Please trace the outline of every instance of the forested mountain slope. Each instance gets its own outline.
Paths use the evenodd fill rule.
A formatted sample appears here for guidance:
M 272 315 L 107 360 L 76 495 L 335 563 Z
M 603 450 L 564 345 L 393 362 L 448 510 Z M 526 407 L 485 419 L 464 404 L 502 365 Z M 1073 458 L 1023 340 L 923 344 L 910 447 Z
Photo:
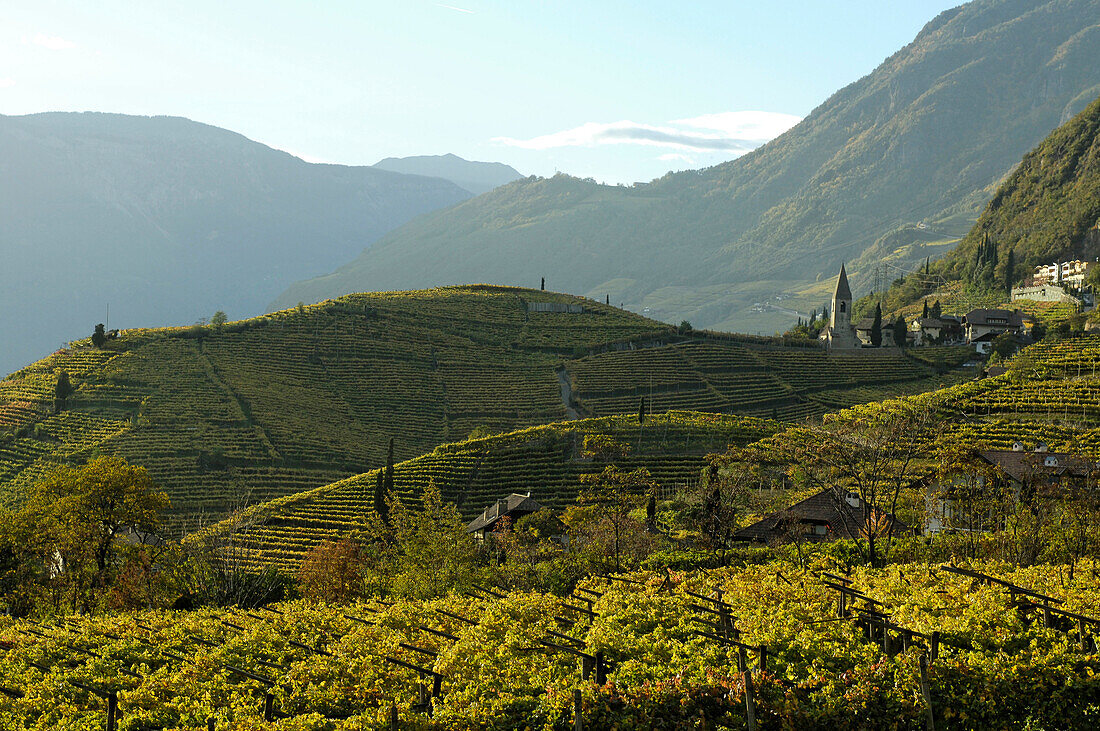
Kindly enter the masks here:
M 1056 130 L 1025 156 L 1019 166 L 997 191 L 973 228 L 951 254 L 931 267 L 930 277 L 920 273 L 895 284 L 886 296 L 886 308 L 891 310 L 906 306 L 942 282 L 961 282 L 973 288 L 996 290 L 1007 296 L 1011 284 L 1025 279 L 1037 265 L 1073 259 L 1094 260 L 1100 255 L 1100 99 L 1096 99 L 1078 115 Z
M 413 287 L 475 280 L 527 285 L 546 275 L 555 288 L 619 302 L 663 320 L 742 331 L 787 329 L 794 316 L 776 310 L 752 313 L 750 306 L 785 290 L 805 293 L 784 305 L 804 312 L 825 302 L 827 291 L 814 283 L 834 275 L 842 261 L 853 262 L 857 287 L 868 285 L 871 265 L 885 258 L 900 267 L 945 252 L 946 244 L 964 235 L 995 187 L 1028 150 L 1100 93 L 1100 0 L 977 0 L 937 16 L 914 40 L 865 77 L 834 94 L 789 132 L 743 158 L 708 169 L 669 175 L 650 184 L 621 189 L 565 177 L 521 180 L 453 208 L 426 215 L 395 231 L 333 274 L 296 284 L 277 300 L 282 306 L 360 290 Z
M 8 373 L 68 341 L 88 335 L 96 322 L 104 322 L 109 305 L 111 325 L 124 327 L 193 323 L 222 309 L 234 319 L 259 314 L 274 296 L 304 274 L 320 274 L 346 261 L 377 237 L 419 214 L 465 200 L 471 194 L 445 180 L 400 174 L 369 167 L 311 164 L 228 131 L 180 118 L 53 113 L 0 117 L 0 307 L 1 319 L 0 373 Z

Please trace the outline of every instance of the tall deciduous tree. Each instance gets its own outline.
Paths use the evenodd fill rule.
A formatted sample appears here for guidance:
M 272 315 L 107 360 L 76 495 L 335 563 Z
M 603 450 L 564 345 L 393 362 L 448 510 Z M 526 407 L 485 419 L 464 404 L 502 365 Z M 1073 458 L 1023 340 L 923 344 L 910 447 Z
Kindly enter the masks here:
M 73 605 L 91 609 L 114 578 L 120 534 L 130 533 L 136 542 L 145 542 L 160 528 L 162 512 L 170 505 L 167 495 L 158 489 L 144 468 L 130 465 L 120 457 L 99 457 L 81 468 L 57 467 L 43 480 L 38 483 L 24 510 L 24 518 L 35 527 L 39 552 L 51 567 L 51 572 L 70 588 Z
M 886 561 L 899 529 L 893 517 L 902 494 L 922 476 L 924 468 L 920 461 L 929 454 L 929 445 L 937 444 L 942 422 L 929 406 L 900 402 L 887 402 L 862 407 L 826 417 L 821 424 L 793 429 L 763 446 L 736 450 L 736 458 L 756 470 L 784 467 L 792 481 L 808 490 L 827 491 L 836 504 L 844 532 L 852 538 L 863 560 L 875 567 Z M 858 509 L 847 508 L 849 495 L 858 498 Z
M 391 511 L 393 531 L 398 549 L 399 573 L 395 580 L 395 590 L 405 596 L 427 598 L 467 589 L 478 580 L 477 549 L 474 540 L 466 531 L 466 526 L 455 504 L 443 499 L 434 481 L 430 481 L 421 494 L 421 509 L 414 511 L 404 506 L 400 500 L 395 500 Z
M 647 494 L 656 491 L 656 484 L 645 467 L 630 472 L 609 464 L 601 473 L 584 475 L 581 479 L 583 487 L 577 502 L 589 509 L 574 514 L 569 522 L 574 531 L 584 534 L 583 542 L 593 549 L 590 553 L 611 559 L 611 569 L 622 570 L 626 557 L 636 557 L 635 544 L 641 542 L 648 546 L 652 542 L 641 538 L 645 535 L 644 526 L 631 517 L 631 512 L 642 506 Z

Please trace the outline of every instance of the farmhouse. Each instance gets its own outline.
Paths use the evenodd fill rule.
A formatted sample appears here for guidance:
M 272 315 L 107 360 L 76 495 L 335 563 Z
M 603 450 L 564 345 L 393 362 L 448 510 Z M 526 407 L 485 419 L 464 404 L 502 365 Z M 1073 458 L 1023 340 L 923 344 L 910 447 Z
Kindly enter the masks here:
M 988 469 L 989 477 L 981 474 L 971 485 L 954 479 L 935 484 L 929 494 L 929 506 L 926 533 L 932 534 L 944 531 L 969 532 L 990 530 L 998 527 L 999 517 L 981 505 L 990 494 L 988 479 L 1002 480 L 1016 499 L 1033 494 L 1037 491 L 1076 486 L 1087 486 L 1100 472 L 1100 465 L 1073 454 L 1050 452 L 1045 444 L 1040 444 L 1032 451 L 1026 450 L 1023 443 L 1016 441 L 1010 450 L 990 450 L 978 452 L 977 457 Z
M 738 540 L 771 543 L 781 543 L 797 541 L 822 541 L 843 538 L 854 538 L 859 536 L 861 528 L 869 523 L 880 525 L 885 521 L 892 521 L 896 530 L 906 531 L 907 527 L 890 514 L 885 513 L 864 502 L 855 494 L 839 488 L 829 488 L 778 512 L 769 515 L 759 521 L 736 532 L 733 537 Z
M 1021 335 L 1024 331 L 1024 325 L 1023 318 L 1019 310 L 985 309 L 975 309 L 966 314 L 963 319 L 963 327 L 965 331 L 967 342 L 974 345 L 978 352 L 987 353 L 991 348 L 991 342 L 997 336 L 1007 332 Z
M 542 509 L 542 505 L 530 497 L 529 493 L 525 495 L 513 493 L 507 497 L 489 506 L 475 519 L 467 527 L 467 533 L 474 534 L 475 538 L 483 539 L 487 533 L 491 532 L 500 520 L 507 517 L 514 523 L 518 519 Z

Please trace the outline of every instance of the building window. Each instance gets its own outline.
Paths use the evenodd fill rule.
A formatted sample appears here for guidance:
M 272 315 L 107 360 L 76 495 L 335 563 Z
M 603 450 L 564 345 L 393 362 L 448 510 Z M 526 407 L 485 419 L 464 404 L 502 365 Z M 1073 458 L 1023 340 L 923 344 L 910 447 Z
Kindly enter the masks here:
M 846 303 L 842 301 L 839 304 L 839 311 L 842 313 L 846 312 L 845 311 L 845 307 Z

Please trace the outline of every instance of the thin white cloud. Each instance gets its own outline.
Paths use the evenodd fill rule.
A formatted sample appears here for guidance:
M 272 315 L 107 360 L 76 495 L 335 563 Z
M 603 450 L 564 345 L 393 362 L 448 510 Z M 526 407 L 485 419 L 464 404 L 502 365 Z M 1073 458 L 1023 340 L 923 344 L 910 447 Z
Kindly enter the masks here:
M 666 162 L 678 161 L 693 165 L 695 164 L 694 158 L 690 157 L 690 156 L 678 153 L 667 153 L 659 156 L 657 159 L 661 161 L 668 161 Z
M 16 84 L 15 80 L 10 78 L 0 78 L 0 89 L 5 88 L 10 88 L 15 86 Z
M 745 139 L 771 139 L 780 135 L 801 121 L 799 116 L 782 113 L 755 111 L 739 111 L 709 114 L 686 119 L 674 120 L 672 124 L 719 132 L 730 137 Z
M 445 4 L 440 3 L 436 3 L 436 6 L 458 12 L 468 14 L 474 14 L 475 11 L 468 9 Z
M 564 147 L 591 147 L 613 144 L 628 144 L 661 147 L 670 149 L 741 153 L 752 150 L 785 131 L 801 120 L 794 115 L 766 112 L 727 112 L 673 121 L 663 125 L 651 125 L 625 120 L 609 123 L 590 122 L 571 129 L 527 139 L 504 137 L 493 138 L 492 142 L 525 149 L 542 150 Z
M 49 35 L 42 33 L 37 33 L 30 42 L 36 45 L 55 51 L 75 49 L 77 45 L 73 42 L 58 36 Z

